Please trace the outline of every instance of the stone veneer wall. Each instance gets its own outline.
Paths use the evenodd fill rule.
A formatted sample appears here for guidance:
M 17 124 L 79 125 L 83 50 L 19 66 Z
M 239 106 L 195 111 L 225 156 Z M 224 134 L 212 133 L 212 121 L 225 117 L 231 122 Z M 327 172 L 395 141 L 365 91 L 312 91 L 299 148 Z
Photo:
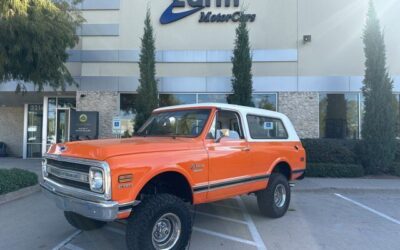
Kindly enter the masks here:
M 0 107 L 0 141 L 5 143 L 8 149 L 7 151 L 10 156 L 22 157 L 23 145 L 23 137 L 24 111 L 24 107 Z
M 118 109 L 119 111 L 118 102 L 118 92 L 92 91 L 77 91 L 76 96 L 76 101 L 77 111 L 99 111 L 99 138 L 113 138 L 112 129 L 112 121 L 113 117 L 118 115 Z M 81 97 L 82 94 L 85 97 Z
M 318 92 L 280 92 L 278 98 L 278 111 L 287 115 L 292 122 L 300 138 L 319 138 L 319 96 Z

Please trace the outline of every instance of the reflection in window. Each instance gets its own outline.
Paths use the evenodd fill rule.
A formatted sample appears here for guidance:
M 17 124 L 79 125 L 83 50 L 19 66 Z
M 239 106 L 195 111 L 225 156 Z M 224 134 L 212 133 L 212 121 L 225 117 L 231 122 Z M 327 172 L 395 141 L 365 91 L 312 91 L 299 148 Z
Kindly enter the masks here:
M 196 94 L 161 94 L 159 95 L 160 107 L 176 105 L 185 104 L 191 104 L 196 103 Z
M 136 116 L 135 103 L 137 94 L 120 94 L 120 109 L 119 114 L 121 121 L 121 137 L 126 138 L 126 137 L 130 137 L 132 136 L 134 132 L 135 116 Z
M 320 112 L 320 137 L 325 138 L 336 138 L 359 139 L 359 97 L 358 93 L 334 94 L 327 94 L 321 93 L 320 96 L 319 108 Z
M 285 128 L 281 120 L 276 118 L 265 117 L 253 115 L 247 115 L 247 119 L 251 138 L 256 139 L 287 139 L 288 136 Z
M 276 94 L 253 94 L 252 96 L 252 100 L 256 108 L 266 109 L 267 110 L 276 111 L 277 109 L 277 98 Z
M 198 103 L 211 103 L 209 102 L 216 103 L 227 103 L 227 98 L 229 94 L 198 94 Z
M 48 98 L 48 110 L 47 129 L 47 145 L 56 143 L 56 112 L 57 102 L 56 98 Z
M 43 110 L 43 104 L 28 104 L 27 127 L 27 158 L 36 158 L 42 156 L 42 132 Z

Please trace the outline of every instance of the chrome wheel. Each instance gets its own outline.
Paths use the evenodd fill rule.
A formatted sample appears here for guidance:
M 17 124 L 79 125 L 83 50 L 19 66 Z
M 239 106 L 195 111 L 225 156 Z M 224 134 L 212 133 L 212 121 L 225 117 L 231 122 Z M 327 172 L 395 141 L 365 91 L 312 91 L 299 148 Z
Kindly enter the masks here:
M 286 201 L 286 190 L 284 185 L 282 184 L 278 184 L 275 189 L 274 194 L 274 201 L 276 206 L 280 208 L 283 207 Z
M 179 239 L 181 232 L 181 222 L 178 216 L 172 213 L 167 213 L 160 217 L 156 222 L 153 228 L 152 233 L 152 242 L 155 249 L 166 250 L 173 248 Z

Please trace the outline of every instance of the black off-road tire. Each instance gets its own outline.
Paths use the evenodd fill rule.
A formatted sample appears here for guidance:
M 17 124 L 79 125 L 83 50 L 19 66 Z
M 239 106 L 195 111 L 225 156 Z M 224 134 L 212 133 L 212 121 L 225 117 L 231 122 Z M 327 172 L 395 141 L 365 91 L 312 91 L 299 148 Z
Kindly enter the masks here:
M 88 231 L 98 229 L 102 227 L 107 223 L 103 221 L 100 221 L 85 217 L 76 213 L 68 211 L 64 211 L 64 215 L 69 224 L 76 228 L 84 231 Z
M 176 250 L 185 249 L 189 242 L 192 230 L 192 220 L 188 205 L 183 202 L 180 198 L 170 194 L 157 194 L 157 195 L 146 197 L 134 210 L 131 216 L 129 217 L 126 232 L 126 242 L 128 250 L 150 250 L 155 249 L 152 242 L 153 227 L 162 216 L 169 213 L 176 215 L 180 219 L 181 225 L 180 236 L 176 243 L 171 249 Z
M 287 211 L 290 203 L 291 193 L 290 187 L 288 181 L 286 177 L 279 173 L 273 173 L 270 177 L 268 186 L 267 188 L 256 193 L 258 205 L 260 212 L 265 216 L 272 218 L 279 218 L 283 216 Z M 285 188 L 286 194 L 286 199 L 284 203 L 281 207 L 277 206 L 277 205 L 274 199 L 274 194 L 276 189 L 278 185 Z

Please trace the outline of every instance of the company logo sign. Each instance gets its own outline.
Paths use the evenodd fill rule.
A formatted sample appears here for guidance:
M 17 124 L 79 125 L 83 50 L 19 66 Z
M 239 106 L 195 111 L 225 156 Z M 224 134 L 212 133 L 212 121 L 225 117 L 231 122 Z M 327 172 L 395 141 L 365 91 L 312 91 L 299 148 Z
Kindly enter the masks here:
M 182 19 L 186 17 L 196 13 L 200 11 L 199 23 L 217 23 L 238 22 L 242 18 L 249 22 L 254 22 L 257 14 L 242 14 L 241 11 L 236 11 L 232 13 L 225 14 L 221 13 L 214 13 L 211 11 L 203 11 L 206 9 L 211 7 L 222 8 L 228 8 L 233 7 L 237 9 L 239 8 L 239 0 L 214 0 L 213 5 L 210 0 L 173 0 L 173 1 L 162 14 L 160 18 L 160 24 L 168 24 Z M 191 9 L 185 10 L 181 9 L 188 7 Z
M 79 120 L 82 124 L 83 123 L 87 122 L 88 118 L 86 114 L 82 114 L 79 116 Z

